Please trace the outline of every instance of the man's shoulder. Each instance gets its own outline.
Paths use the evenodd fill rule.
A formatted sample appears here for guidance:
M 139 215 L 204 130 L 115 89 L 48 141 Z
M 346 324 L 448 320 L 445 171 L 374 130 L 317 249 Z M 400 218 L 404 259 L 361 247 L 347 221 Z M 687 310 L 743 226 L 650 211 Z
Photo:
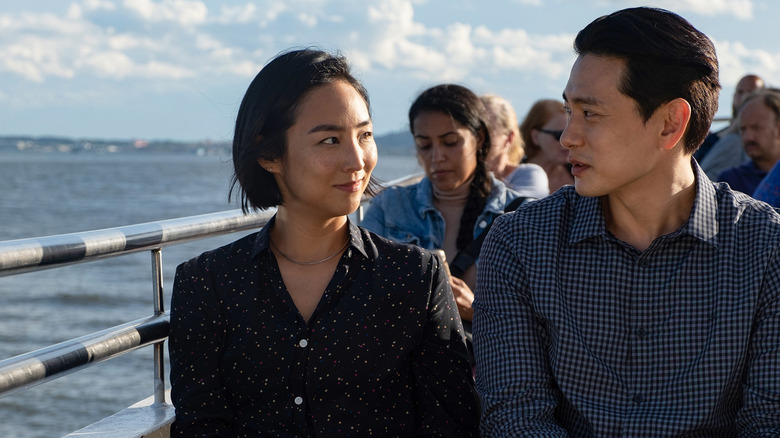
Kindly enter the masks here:
M 717 188 L 718 206 L 718 220 L 721 225 L 726 224 L 732 224 L 741 228 L 749 227 L 754 228 L 763 234 L 780 234 L 780 214 L 777 209 L 762 201 L 757 200 L 750 196 L 738 191 L 732 190 L 728 185 L 721 183 L 715 183 Z
M 532 226 L 536 228 L 560 227 L 561 221 L 566 219 L 572 216 L 581 202 L 586 199 L 577 194 L 573 186 L 565 186 L 551 194 L 542 198 L 529 200 L 518 207 L 514 212 L 503 215 L 499 218 L 503 221 L 517 225 L 528 226 Z

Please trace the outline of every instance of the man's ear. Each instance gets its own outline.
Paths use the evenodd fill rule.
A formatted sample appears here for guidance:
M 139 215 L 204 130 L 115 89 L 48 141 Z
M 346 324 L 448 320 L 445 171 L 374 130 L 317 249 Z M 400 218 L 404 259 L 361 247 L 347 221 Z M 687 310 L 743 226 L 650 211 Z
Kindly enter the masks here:
M 689 103 L 685 99 L 677 98 L 661 106 L 664 125 L 661 134 L 662 145 L 666 150 L 671 149 L 682 141 L 691 117 L 691 108 Z

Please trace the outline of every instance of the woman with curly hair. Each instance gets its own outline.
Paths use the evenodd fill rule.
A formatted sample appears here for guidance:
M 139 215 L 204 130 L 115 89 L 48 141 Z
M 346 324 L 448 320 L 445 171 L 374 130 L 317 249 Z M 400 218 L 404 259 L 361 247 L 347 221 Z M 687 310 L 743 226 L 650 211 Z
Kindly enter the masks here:
M 426 175 L 419 183 L 409 186 L 388 188 L 376 196 L 367 211 L 362 225 L 367 229 L 387 238 L 407 243 L 412 243 L 428 249 L 443 249 L 452 269 L 450 282 L 462 321 L 468 333 L 473 311 L 471 306 L 476 279 L 475 256 L 465 256 L 467 247 L 488 229 L 494 218 L 504 212 L 507 205 L 520 196 L 489 172 L 486 163 L 491 143 L 485 107 L 479 97 L 467 88 L 452 84 L 441 84 L 428 89 L 418 96 L 409 110 L 409 124 L 415 141 L 417 157 Z M 471 262 L 460 263 L 464 259 Z

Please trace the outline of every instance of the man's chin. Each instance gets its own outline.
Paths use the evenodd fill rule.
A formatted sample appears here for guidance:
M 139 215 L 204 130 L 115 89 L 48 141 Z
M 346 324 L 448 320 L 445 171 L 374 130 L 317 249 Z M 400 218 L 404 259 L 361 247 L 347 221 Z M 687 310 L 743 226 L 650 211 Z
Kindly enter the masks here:
M 605 195 L 601 191 L 575 178 L 574 186 L 575 190 L 580 196 L 587 197 L 596 197 Z

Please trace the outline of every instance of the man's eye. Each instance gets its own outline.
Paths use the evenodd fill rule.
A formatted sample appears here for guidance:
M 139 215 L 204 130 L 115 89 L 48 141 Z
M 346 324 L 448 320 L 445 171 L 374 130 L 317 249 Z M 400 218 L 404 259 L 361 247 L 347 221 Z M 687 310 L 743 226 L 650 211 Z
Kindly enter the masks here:
M 321 143 L 328 144 L 336 144 L 338 143 L 338 139 L 335 137 L 330 137 L 321 141 Z

